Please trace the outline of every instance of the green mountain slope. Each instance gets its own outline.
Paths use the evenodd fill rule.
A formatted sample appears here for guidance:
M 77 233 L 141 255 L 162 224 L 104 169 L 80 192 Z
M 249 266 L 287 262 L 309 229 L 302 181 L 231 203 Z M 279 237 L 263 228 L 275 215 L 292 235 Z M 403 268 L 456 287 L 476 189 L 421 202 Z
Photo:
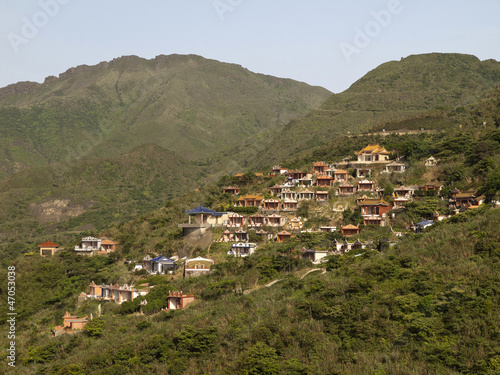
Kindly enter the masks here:
M 320 108 L 312 111 L 304 117 L 290 122 L 254 155 L 253 163 L 259 165 L 267 165 L 271 162 L 288 157 L 302 151 L 327 142 L 336 136 L 360 133 L 380 124 L 416 117 L 436 108 L 455 110 L 476 102 L 486 93 L 497 85 L 500 80 L 500 63 L 493 60 L 482 61 L 470 55 L 432 53 L 434 54 L 413 55 L 398 61 L 393 61 L 383 64 L 367 74 L 342 93 L 331 96 Z M 448 122 L 441 123 L 430 118 L 433 127 L 443 127 L 450 126 Z
M 153 144 L 147 144 L 119 156 L 105 160 L 90 160 L 67 164 L 55 164 L 49 167 L 34 168 L 20 172 L 0 182 L 0 239 L 2 243 L 11 239 L 29 238 L 46 232 L 55 233 L 80 229 L 104 228 L 115 222 L 128 221 L 140 214 L 156 209 L 169 199 L 195 187 L 195 183 L 199 178 L 196 166 L 172 152 Z
M 71 69 L 57 77 L 48 77 L 42 85 L 26 82 L 0 89 L 0 172 L 11 174 L 27 167 L 46 165 L 55 162 L 68 161 L 85 157 L 108 158 L 146 143 L 153 143 L 182 155 L 188 159 L 206 159 L 215 152 L 234 146 L 245 140 L 273 130 L 321 105 L 331 94 L 328 90 L 287 79 L 278 78 L 253 73 L 237 65 L 222 63 L 193 55 L 171 55 L 148 60 L 133 56 L 127 56 L 93 66 L 81 66 Z

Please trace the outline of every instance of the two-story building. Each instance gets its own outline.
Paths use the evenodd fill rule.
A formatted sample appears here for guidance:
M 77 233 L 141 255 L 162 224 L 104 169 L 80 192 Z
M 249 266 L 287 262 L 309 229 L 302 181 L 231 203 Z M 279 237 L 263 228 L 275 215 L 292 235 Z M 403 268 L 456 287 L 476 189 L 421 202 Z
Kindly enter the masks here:
M 389 152 L 385 148 L 380 146 L 377 144 L 375 145 L 369 145 L 364 148 L 358 152 L 356 152 L 358 162 L 367 163 L 376 163 L 387 162 L 389 159 Z

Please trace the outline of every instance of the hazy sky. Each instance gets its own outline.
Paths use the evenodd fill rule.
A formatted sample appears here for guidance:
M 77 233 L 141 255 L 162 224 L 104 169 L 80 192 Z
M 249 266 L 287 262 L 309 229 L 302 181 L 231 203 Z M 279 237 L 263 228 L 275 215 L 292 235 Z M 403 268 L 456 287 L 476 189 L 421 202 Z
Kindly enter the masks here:
M 59 74 L 71 67 L 84 64 L 91 65 L 125 55 L 136 55 L 150 59 L 160 54 L 196 54 L 221 61 L 239 64 L 251 71 L 289 78 L 324 87 L 334 92 L 341 92 L 370 70 L 384 62 L 415 54 L 434 52 L 455 52 L 477 55 L 481 60 L 493 58 L 500 61 L 500 0 L 437 0 L 240 0 L 0 0 L 0 86 L 27 80 L 42 82 L 46 76 Z

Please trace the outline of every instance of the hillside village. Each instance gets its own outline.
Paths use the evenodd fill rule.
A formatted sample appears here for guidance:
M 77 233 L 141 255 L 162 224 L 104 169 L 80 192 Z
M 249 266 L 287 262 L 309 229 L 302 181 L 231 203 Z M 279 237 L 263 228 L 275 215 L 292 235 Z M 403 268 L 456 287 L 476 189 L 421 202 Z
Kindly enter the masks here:
M 3 316 L 15 311 L 18 374 L 277 374 L 496 374 L 499 370 L 500 211 L 498 205 L 500 186 L 500 86 L 484 80 L 484 93 L 471 104 L 461 102 L 451 90 L 444 95 L 447 106 L 435 108 L 443 99 L 428 99 L 432 90 L 412 91 L 419 110 L 411 109 L 386 90 L 378 92 L 377 71 L 343 95 L 335 94 L 321 107 L 279 129 L 254 129 L 247 140 L 235 135 L 232 145 L 197 160 L 186 160 L 155 144 L 141 145 L 131 151 L 111 138 L 95 148 L 98 152 L 117 151 L 115 159 L 83 159 L 64 166 L 39 166 L 29 157 L 26 165 L 38 166 L 34 172 L 28 169 L 3 179 L 2 198 L 5 204 L 1 223 L 3 276 L 11 277 L 15 267 L 16 300 L 0 306 Z M 374 118 L 371 93 L 360 100 L 361 84 L 366 85 L 366 92 L 384 95 L 386 115 L 360 125 L 361 118 Z M 390 65 L 420 73 L 422 63 L 437 56 L 412 57 Z M 474 68 L 492 81 L 498 65 L 490 61 L 484 70 L 474 59 Z M 0 108 L 0 121 L 18 123 L 16 110 Z M 78 69 L 48 83 L 50 91 L 82 71 Z M 228 129 L 211 135 L 214 143 L 203 146 L 212 150 Z M 308 111 L 305 106 L 297 113 L 287 112 L 287 121 Z M 183 124 L 202 122 L 183 113 Z M 462 57 L 444 56 L 443 62 L 470 60 Z M 3 324 L 0 330 L 6 336 L 13 325 Z M 24 116 L 34 124 L 38 112 Z M 199 58 L 190 58 L 197 64 L 212 65 Z M 349 107 L 363 108 L 359 118 Z M 7 299 L 8 290 L 0 287 L 1 297 Z M 241 111 L 246 122 L 253 117 Z M 379 72 L 386 79 L 387 66 Z M 317 104 L 325 93 L 318 91 Z M 1 362 L 0 371 L 10 370 Z M 241 71 L 227 66 L 224 71 Z
M 221 192 L 226 200 L 218 204 L 224 211 L 217 211 L 201 205 L 185 212 L 187 223 L 178 224 L 185 243 L 199 243 L 208 237 L 212 243 L 226 243 L 230 246 L 227 251 L 227 257 L 249 257 L 259 250 L 259 245 L 269 242 L 283 243 L 293 239 L 301 233 L 331 233 L 333 240 L 328 248 L 299 248 L 301 259 L 320 265 L 328 260 L 328 256 L 343 255 L 351 251 L 367 249 L 380 249 L 384 246 L 392 246 L 409 233 L 420 233 L 433 224 L 484 204 L 486 197 L 474 191 L 451 190 L 449 199 L 440 194 L 443 184 L 433 181 L 420 185 L 399 186 L 389 189 L 379 185 L 380 177 L 389 174 L 403 174 L 411 166 L 401 157 L 392 158 L 394 154 L 377 144 L 371 144 L 356 152 L 357 160 L 346 158 L 336 163 L 314 162 L 308 169 L 296 170 L 273 166 L 270 173 L 251 173 L 255 179 L 279 182 L 265 189 L 246 184 L 246 194 L 241 194 L 243 188 L 235 186 L 223 186 Z M 132 272 L 145 275 L 171 275 L 175 277 L 185 277 L 207 275 L 215 263 L 214 259 L 199 257 L 181 257 L 177 254 L 167 256 L 149 251 L 144 258 L 130 261 Z M 132 285 L 96 285 L 92 280 L 87 293 L 82 293 L 83 298 L 95 298 L 120 304 L 145 295 L 150 291 L 148 284 L 141 284 L 141 289 L 137 289 Z M 405 204 L 437 196 L 442 202 L 440 211 L 436 210 L 419 222 L 409 222 L 402 228 L 398 216 L 405 212 Z M 83 256 L 107 256 L 119 252 L 119 242 L 89 236 L 82 239 L 80 244 L 74 247 L 74 253 Z M 39 245 L 41 257 L 54 256 L 60 245 L 50 242 Z M 164 309 L 185 308 L 194 298 L 193 294 L 188 295 L 191 299 L 189 303 L 172 303 L 170 291 Z M 439 161 L 432 156 L 424 160 L 425 168 L 435 168 Z M 232 177 L 232 182 L 241 182 L 248 176 L 243 172 Z M 366 229 L 370 232 L 368 236 L 361 236 Z M 178 301 L 185 301 L 182 292 Z

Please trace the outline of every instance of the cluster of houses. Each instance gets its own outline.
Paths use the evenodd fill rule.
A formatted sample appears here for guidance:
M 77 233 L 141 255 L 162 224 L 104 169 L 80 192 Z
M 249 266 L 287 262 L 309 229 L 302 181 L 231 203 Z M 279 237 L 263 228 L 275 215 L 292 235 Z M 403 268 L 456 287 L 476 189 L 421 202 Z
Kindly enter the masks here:
M 104 301 L 113 301 L 118 304 L 128 301 L 132 301 L 136 298 L 147 295 L 150 291 L 152 287 L 147 284 L 143 284 L 136 288 L 135 286 L 125 284 L 121 286 L 117 284 L 113 285 L 97 285 L 92 281 L 89 287 L 89 293 L 84 297 Z M 163 310 L 181 309 L 185 308 L 195 300 L 194 296 L 191 294 L 185 294 L 181 291 L 169 291 L 166 306 Z M 140 304 L 147 304 L 147 300 L 143 300 Z

